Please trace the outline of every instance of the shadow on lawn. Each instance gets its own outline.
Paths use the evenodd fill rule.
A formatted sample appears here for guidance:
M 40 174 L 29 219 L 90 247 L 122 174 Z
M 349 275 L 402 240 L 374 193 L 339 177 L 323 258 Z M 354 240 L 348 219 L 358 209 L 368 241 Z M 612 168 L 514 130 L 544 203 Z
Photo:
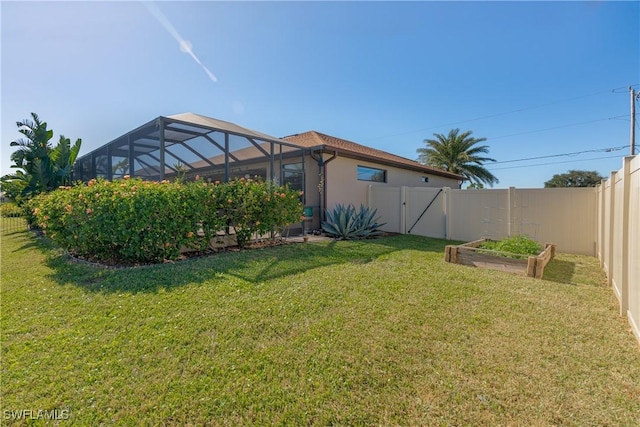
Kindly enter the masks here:
M 234 252 L 227 252 L 165 264 L 115 269 L 104 268 L 78 263 L 52 251 L 52 255 L 48 257 L 47 264 L 53 271 L 50 277 L 60 284 L 70 284 L 81 287 L 92 292 L 155 292 L 174 289 L 187 284 L 202 283 L 223 283 L 233 278 L 252 283 L 257 283 L 301 273 L 320 267 L 350 263 L 360 264 L 369 262 L 383 255 L 402 250 L 413 250 L 443 254 L 445 245 L 452 243 L 444 240 L 405 235 L 360 241 L 342 242 L 331 241 L 312 243 L 294 243 L 280 246 Z M 52 250 L 52 244 L 45 239 L 37 239 L 36 245 L 45 250 Z
M 546 280 L 566 284 L 575 284 L 573 279 L 576 272 L 576 263 L 570 261 L 562 260 L 555 258 L 544 269 L 543 279 Z
M 15 250 L 16 252 L 20 251 L 24 251 L 32 249 L 36 249 L 40 250 L 44 248 L 47 249 L 55 249 L 50 243 L 46 241 L 39 235 L 31 231 L 21 230 L 23 231 L 17 231 L 6 234 L 7 237 L 22 235 L 29 233 L 31 234 L 30 238 L 23 244 Z

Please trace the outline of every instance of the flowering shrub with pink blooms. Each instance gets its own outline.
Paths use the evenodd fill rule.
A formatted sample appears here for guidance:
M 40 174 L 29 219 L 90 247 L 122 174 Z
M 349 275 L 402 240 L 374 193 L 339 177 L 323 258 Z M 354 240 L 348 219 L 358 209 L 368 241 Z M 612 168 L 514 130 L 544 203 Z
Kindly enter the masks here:
M 243 178 L 226 183 L 209 183 L 202 180 L 191 182 L 157 182 L 126 178 L 122 180 L 110 181 L 100 179 L 72 187 L 62 187 L 50 193 L 40 195 L 29 201 L 29 207 L 38 226 L 54 241 L 75 254 L 103 261 L 157 262 L 176 259 L 184 248 L 204 250 L 217 233 L 232 230 L 239 246 L 243 246 L 255 235 L 264 235 L 301 220 L 302 209 L 299 192 L 268 182 Z

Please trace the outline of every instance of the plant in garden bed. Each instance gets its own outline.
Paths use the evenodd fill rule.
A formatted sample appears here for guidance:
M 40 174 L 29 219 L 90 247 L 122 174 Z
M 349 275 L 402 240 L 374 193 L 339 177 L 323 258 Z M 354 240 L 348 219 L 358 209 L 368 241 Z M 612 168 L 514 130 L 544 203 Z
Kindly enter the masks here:
M 515 258 L 519 255 L 523 257 L 540 254 L 543 248 L 540 244 L 525 235 L 516 235 L 503 239 L 499 241 L 488 240 L 479 245 L 480 248 L 498 252 L 506 252 L 503 256 Z
M 352 205 L 345 206 L 339 203 L 332 211 L 326 211 L 327 220 L 322 222 L 323 231 L 329 236 L 341 240 L 358 239 L 378 236 L 383 232 L 379 229 L 383 224 L 377 222 L 379 218 L 375 217 L 377 210 L 361 205 L 359 211 Z

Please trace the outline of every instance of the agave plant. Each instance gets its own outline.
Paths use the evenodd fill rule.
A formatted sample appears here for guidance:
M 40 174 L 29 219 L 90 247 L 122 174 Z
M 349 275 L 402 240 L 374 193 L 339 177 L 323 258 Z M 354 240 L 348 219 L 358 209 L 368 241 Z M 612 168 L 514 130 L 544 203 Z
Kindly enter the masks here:
M 329 236 L 341 240 L 360 239 L 379 235 L 383 232 L 379 228 L 384 225 L 377 222 L 379 218 L 375 217 L 377 210 L 361 205 L 359 211 L 352 205 L 345 206 L 339 203 L 332 211 L 327 210 L 326 213 L 327 220 L 322 222 L 323 231 Z

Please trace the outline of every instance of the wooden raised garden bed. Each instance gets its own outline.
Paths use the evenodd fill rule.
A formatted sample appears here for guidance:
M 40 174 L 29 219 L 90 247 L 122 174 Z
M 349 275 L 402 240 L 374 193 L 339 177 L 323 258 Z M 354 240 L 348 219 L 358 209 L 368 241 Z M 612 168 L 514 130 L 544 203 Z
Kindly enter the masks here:
M 536 256 L 529 256 L 523 259 L 522 255 L 513 254 L 506 252 L 494 251 L 477 247 L 488 239 L 481 239 L 461 245 L 448 245 L 445 249 L 445 261 L 455 263 L 483 268 L 505 271 L 526 276 L 538 278 L 542 278 L 545 266 L 553 259 L 555 255 L 556 245 L 547 243 L 543 251 Z M 517 256 L 518 258 L 505 257 L 504 255 Z

